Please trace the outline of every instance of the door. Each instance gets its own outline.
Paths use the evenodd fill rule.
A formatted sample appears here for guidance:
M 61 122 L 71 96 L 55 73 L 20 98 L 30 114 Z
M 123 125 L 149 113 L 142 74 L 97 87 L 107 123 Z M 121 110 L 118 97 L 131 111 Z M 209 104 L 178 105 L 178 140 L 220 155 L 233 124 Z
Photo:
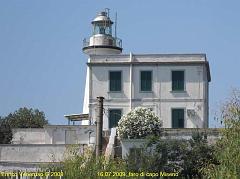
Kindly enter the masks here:
M 172 128 L 184 128 L 184 109 L 172 109 Z

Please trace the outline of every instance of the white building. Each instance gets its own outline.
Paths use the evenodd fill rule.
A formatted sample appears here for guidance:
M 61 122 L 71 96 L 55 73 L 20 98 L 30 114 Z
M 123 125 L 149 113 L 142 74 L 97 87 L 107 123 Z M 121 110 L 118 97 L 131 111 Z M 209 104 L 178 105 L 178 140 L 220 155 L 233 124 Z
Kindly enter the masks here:
M 89 55 L 87 71 L 85 92 L 83 113 L 88 113 L 93 121 L 96 119 L 96 97 L 101 96 L 105 98 L 104 103 L 105 115 L 104 113 L 103 129 L 108 130 L 116 125 L 121 116 L 128 113 L 133 108 L 140 106 L 149 108 L 162 119 L 164 128 L 208 128 L 209 92 L 209 83 L 211 79 L 209 65 L 205 54 L 121 54 L 122 50 L 122 44 L 120 39 L 112 35 L 112 22 L 109 17 L 107 12 L 102 12 L 92 21 L 93 27 L 93 34 L 88 42 L 84 39 L 84 44 L 83 51 Z
M 121 54 L 122 50 L 122 44 L 120 39 L 112 35 L 112 27 L 113 23 L 108 16 L 109 12 L 102 12 L 92 21 L 93 27 L 93 33 L 88 43 L 85 39 L 83 51 L 89 55 L 86 80 L 83 114 L 78 114 L 64 115 L 69 121 L 69 125 L 48 125 L 43 128 L 27 129 L 14 129 L 12 144 L 4 144 L 0 145 L 0 171 L 26 170 L 31 171 L 38 170 L 40 165 L 48 163 L 56 164 L 63 160 L 68 152 L 70 144 L 80 144 L 79 152 L 84 153 L 85 147 L 94 146 L 96 133 L 96 125 L 89 125 L 89 120 L 84 120 L 90 118 L 93 123 L 96 118 L 96 97 L 101 96 L 105 97 L 104 104 L 103 129 L 106 131 L 112 128 L 111 135 L 104 145 L 105 155 L 112 155 L 115 145 L 115 139 L 116 131 L 114 128 L 122 115 L 126 114 L 132 109 L 138 106 L 150 108 L 154 112 L 162 119 L 164 129 L 163 134 L 163 138 L 168 139 L 189 139 L 196 129 L 165 129 L 168 128 L 208 128 L 208 96 L 209 83 L 211 79 L 210 74 L 209 65 L 205 54 Z M 139 142 L 133 141 L 126 141 L 122 148 L 122 156 L 124 156 Z M 209 141 L 215 141 L 219 134 L 218 130 L 208 129 L 201 129 L 200 132 L 205 132 L 210 136 Z M 84 125 L 70 125 L 71 120 L 74 123 L 83 120 Z
M 94 148 L 95 140 L 95 126 L 91 125 L 92 126 L 83 125 L 85 126 L 77 125 L 47 125 L 42 128 L 17 128 L 12 130 L 13 138 L 11 144 L 0 144 L 0 171 L 15 171 L 19 170 L 26 171 L 35 171 L 47 164 L 51 163 L 57 165 L 67 157 L 67 156 L 72 153 L 68 152 L 73 149 L 80 153 L 83 153 L 91 148 Z M 79 145 L 72 145 L 77 144 Z

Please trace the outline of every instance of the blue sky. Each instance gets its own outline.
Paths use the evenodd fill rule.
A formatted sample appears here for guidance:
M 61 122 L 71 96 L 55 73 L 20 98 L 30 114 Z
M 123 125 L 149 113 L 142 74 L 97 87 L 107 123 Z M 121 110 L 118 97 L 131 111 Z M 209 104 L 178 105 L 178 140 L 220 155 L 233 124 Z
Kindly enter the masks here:
M 218 109 L 219 103 L 227 97 L 233 87 L 240 88 L 240 54 L 240 1 L 236 0 L 197 0 L 134 0 L 128 1 L 94 0 L 43 0 L 39 1 L 27 0 L 0 0 L 0 116 L 4 116 L 23 106 L 37 108 L 45 112 L 47 119 L 53 124 L 67 124 L 63 114 L 77 113 L 81 112 L 83 102 L 87 56 L 82 53 L 82 40 L 91 35 L 91 21 L 97 13 L 107 7 L 111 9 L 110 14 L 114 19 L 114 13 L 118 12 L 118 35 L 123 41 L 124 53 L 176 53 L 206 53 L 210 64 L 212 79 L 210 86 L 210 127 L 219 126 L 213 118 L 214 111 Z

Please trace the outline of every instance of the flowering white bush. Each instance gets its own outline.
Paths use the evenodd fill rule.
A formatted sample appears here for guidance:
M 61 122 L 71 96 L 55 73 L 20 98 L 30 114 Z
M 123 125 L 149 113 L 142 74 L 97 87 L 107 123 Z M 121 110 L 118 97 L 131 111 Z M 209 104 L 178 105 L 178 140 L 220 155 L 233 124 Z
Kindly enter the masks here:
M 117 129 L 118 135 L 121 139 L 136 139 L 143 138 L 149 135 L 159 135 L 161 131 L 162 122 L 161 121 L 154 113 L 150 111 L 150 109 L 139 107 L 137 107 L 126 115 L 122 116 L 123 117 L 119 120 Z

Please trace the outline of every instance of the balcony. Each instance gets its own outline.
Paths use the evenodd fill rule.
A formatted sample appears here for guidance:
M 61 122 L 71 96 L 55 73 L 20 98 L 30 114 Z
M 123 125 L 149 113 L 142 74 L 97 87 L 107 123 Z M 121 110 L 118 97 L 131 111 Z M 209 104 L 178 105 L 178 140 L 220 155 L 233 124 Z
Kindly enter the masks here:
M 89 40 L 86 39 L 88 38 L 84 38 L 83 43 L 83 48 L 91 46 L 102 46 L 100 45 L 104 46 L 108 46 L 117 47 L 122 49 L 122 41 L 121 39 L 112 37 L 113 38 L 106 39 L 108 40 L 107 43 L 105 38 L 104 41 L 96 43 L 91 43 L 96 45 L 91 45 Z M 96 40 L 98 40 L 97 37 Z M 96 37 L 91 37 L 94 38 Z M 88 39 L 90 39 L 89 37 Z

